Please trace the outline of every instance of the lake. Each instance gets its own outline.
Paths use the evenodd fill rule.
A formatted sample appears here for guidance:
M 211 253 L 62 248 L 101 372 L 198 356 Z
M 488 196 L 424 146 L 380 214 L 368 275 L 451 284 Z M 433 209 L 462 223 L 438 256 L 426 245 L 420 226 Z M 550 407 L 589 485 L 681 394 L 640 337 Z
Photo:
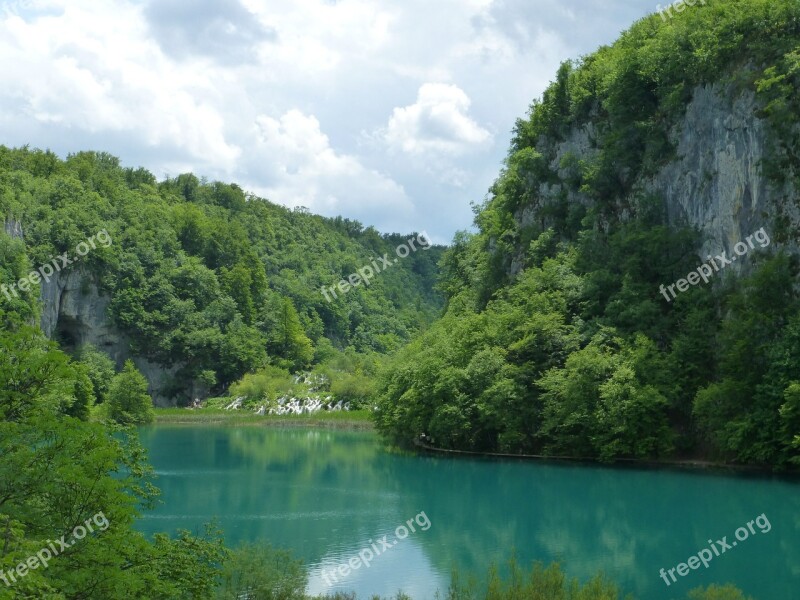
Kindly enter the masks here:
M 436 589 L 446 590 L 452 567 L 482 576 L 490 562 L 504 563 L 515 551 L 520 563 L 560 561 L 568 574 L 584 579 L 601 570 L 639 600 L 685 598 L 687 590 L 704 584 L 732 582 L 759 600 L 800 599 L 800 486 L 797 482 L 771 477 L 733 476 L 674 470 L 656 470 L 532 462 L 458 459 L 400 454 L 385 450 L 374 433 L 315 429 L 206 426 L 156 426 L 141 429 L 141 438 L 157 474 L 163 503 L 143 517 L 138 528 L 148 533 L 181 529 L 199 530 L 202 523 L 217 518 L 229 544 L 262 540 L 290 549 L 310 567 L 309 592 L 356 591 L 362 599 L 371 594 L 391 595 L 401 588 L 417 600 L 433 599 Z M 683 576 L 674 568 L 705 549 L 711 558 Z M 371 564 L 360 563 L 345 576 L 336 570 L 360 555 Z M 669 587 L 659 574 L 663 567 Z

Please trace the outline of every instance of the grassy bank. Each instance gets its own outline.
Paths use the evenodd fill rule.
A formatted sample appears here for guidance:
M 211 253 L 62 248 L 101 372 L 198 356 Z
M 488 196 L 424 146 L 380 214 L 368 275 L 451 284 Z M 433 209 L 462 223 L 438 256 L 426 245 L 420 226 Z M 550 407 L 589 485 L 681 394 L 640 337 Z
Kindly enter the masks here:
M 155 410 L 155 424 L 209 424 L 217 425 L 291 427 L 310 427 L 361 430 L 372 430 L 373 426 L 369 411 L 323 412 L 301 415 L 286 416 L 268 415 L 261 416 L 249 411 L 213 409 L 160 408 Z

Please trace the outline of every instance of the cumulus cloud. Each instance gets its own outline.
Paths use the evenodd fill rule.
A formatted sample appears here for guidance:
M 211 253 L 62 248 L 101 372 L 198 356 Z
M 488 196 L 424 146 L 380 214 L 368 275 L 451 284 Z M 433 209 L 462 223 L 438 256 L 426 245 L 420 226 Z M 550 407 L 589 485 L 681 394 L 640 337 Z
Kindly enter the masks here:
M 465 92 L 455 85 L 432 83 L 426 83 L 419 88 L 416 102 L 408 106 L 394 109 L 385 132 L 385 139 L 390 146 L 411 154 L 442 153 L 450 155 L 458 155 L 480 146 L 491 139 L 491 134 L 468 116 L 470 100 Z
M 145 9 L 144 13 L 154 37 L 166 53 L 178 58 L 199 54 L 223 62 L 247 62 L 255 59 L 258 43 L 275 41 L 277 37 L 275 30 L 260 23 L 257 17 L 243 6 L 238 0 L 193 0 L 189 2 L 182 0 L 151 0 Z
M 553 0 L 495 0 L 486 6 L 485 10 L 473 16 L 473 24 L 478 32 L 500 33 L 521 51 L 531 48 L 544 32 L 565 32 L 564 38 L 574 46 L 587 46 L 591 48 L 610 41 L 622 30 L 647 13 L 654 11 L 656 4 L 649 5 L 645 2 L 632 2 L 628 0 L 581 0 L 575 1 Z M 567 55 L 561 59 L 577 57 Z
M 255 0 L 0 0 L 0 144 L 49 148 L 61 155 L 87 149 L 112 152 L 127 166 L 144 166 L 160 177 L 193 170 L 198 176 L 231 181 L 282 204 L 303 205 L 326 215 L 340 214 L 386 230 L 426 230 L 439 239 L 448 239 L 454 230 L 469 227 L 473 217 L 469 201 L 480 201 L 500 168 L 513 123 L 552 79 L 561 60 L 590 52 L 599 44 L 609 42 L 636 17 L 653 10 L 650 0 L 403 0 L 294 0 L 287 2 Z
M 269 198 L 280 198 L 281 202 L 294 206 L 305 206 L 315 212 L 332 216 L 358 214 L 362 219 L 366 215 L 373 219 L 368 223 L 382 226 L 392 230 L 398 230 L 397 224 L 406 224 L 415 210 L 403 187 L 389 177 L 363 166 L 355 156 L 337 153 L 331 146 L 329 138 L 324 134 L 317 118 L 293 108 L 278 118 L 260 114 L 256 119 L 259 144 L 257 155 L 262 158 L 262 169 L 268 170 L 273 183 L 262 190 Z
M 201 69 L 177 69 L 141 31 L 142 25 L 139 13 L 132 5 L 102 6 L 76 1 L 58 12 L 47 12 L 27 20 L 12 14 L 0 21 L 0 103 L 3 115 L 0 119 L 12 132 L 24 123 L 30 136 L 27 141 L 37 145 L 54 145 L 53 140 L 97 137 L 96 149 L 120 152 L 118 148 L 104 148 L 102 141 L 106 136 L 152 147 L 171 148 L 173 155 L 180 154 L 196 163 L 212 162 L 224 169 L 231 169 L 241 150 L 227 139 L 224 117 L 214 104 L 214 90 L 204 86 L 205 78 Z M 87 30 L 85 22 L 92 22 L 95 26 Z M 119 27 L 121 20 L 128 27 Z M 75 151 L 87 148 L 69 148 Z

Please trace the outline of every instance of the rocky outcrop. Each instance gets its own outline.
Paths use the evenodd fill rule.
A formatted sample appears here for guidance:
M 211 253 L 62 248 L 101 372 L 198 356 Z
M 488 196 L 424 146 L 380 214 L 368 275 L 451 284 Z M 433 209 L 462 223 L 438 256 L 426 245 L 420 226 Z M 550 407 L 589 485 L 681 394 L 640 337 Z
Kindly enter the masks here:
M 47 337 L 58 340 L 67 352 L 87 343 L 93 345 L 110 356 L 120 370 L 128 358 L 133 360 L 137 368 L 148 380 L 150 394 L 158 406 L 174 405 L 175 401 L 162 393 L 179 367 L 167 368 L 132 354 L 129 338 L 114 325 L 109 316 L 110 298 L 101 293 L 92 275 L 79 267 L 70 270 L 57 272 L 47 280 L 40 283 L 40 301 L 42 309 L 40 321 L 40 327 Z M 20 222 L 6 217 L 3 226 L 4 233 L 16 239 L 23 239 L 23 228 Z
M 15 239 L 22 239 L 23 236 L 21 222 L 9 218 L 4 221 L 4 230 L 6 234 Z
M 110 298 L 101 293 L 91 275 L 81 268 L 57 273 L 49 280 L 41 283 L 41 300 L 42 304 L 41 327 L 45 334 L 52 339 L 58 339 L 67 351 L 88 343 L 109 355 L 120 370 L 127 359 L 132 359 L 139 370 L 148 380 L 150 393 L 157 405 L 167 406 L 175 402 L 161 393 L 177 369 L 168 369 L 131 353 L 129 338 L 112 324 L 108 311 Z
M 800 224 L 800 211 L 794 203 L 782 203 L 783 198 L 796 196 L 796 190 L 788 188 L 778 189 L 762 174 L 761 165 L 766 156 L 769 131 L 766 122 L 757 116 L 759 105 L 754 92 L 736 87 L 732 84 L 716 83 L 696 87 L 683 116 L 670 130 L 670 138 L 676 150 L 676 158 L 654 175 L 639 180 L 634 186 L 634 194 L 647 193 L 665 199 L 670 223 L 696 227 L 702 232 L 703 242 L 699 252 L 700 261 L 708 255 L 730 250 L 736 244 L 763 227 L 770 236 L 774 217 L 783 213 L 795 225 Z M 539 207 L 555 202 L 565 193 L 568 203 L 590 204 L 591 200 L 566 183 L 575 177 L 574 165 L 580 161 L 591 162 L 598 152 L 595 143 L 597 136 L 594 124 L 590 123 L 572 131 L 565 141 L 558 144 L 550 168 L 559 175 L 560 183 L 539 185 L 537 199 L 519 211 L 516 219 L 521 228 L 535 223 L 546 227 Z M 518 272 L 523 263 L 521 256 L 512 262 L 511 273 Z M 740 261 L 729 268 L 738 272 L 747 268 L 748 261 Z
M 657 193 L 666 199 L 671 222 L 687 223 L 703 232 L 702 257 L 729 249 L 763 226 L 769 234 L 773 218 L 778 212 L 778 201 L 792 190 L 775 189 L 762 173 L 761 164 L 765 158 L 768 132 L 767 124 L 756 116 L 759 106 L 754 93 L 750 90 L 737 92 L 734 85 L 716 84 L 696 88 L 683 120 L 671 131 L 678 158 L 642 186 L 645 191 Z M 800 222 L 796 207 L 787 207 L 795 213 L 790 215 L 795 223 Z M 747 261 L 741 261 L 732 268 L 738 270 L 746 266 Z

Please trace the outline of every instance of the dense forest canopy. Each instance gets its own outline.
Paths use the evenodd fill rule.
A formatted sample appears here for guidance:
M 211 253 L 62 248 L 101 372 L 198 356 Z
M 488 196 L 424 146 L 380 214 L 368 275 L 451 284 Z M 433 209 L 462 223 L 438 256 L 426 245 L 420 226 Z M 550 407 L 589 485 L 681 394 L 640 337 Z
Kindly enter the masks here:
M 445 448 L 601 458 L 662 458 L 696 456 L 778 466 L 800 463 L 800 299 L 797 289 L 798 260 L 786 250 L 799 238 L 786 216 L 796 207 L 796 194 L 784 198 L 786 211 L 763 217 L 773 244 L 751 251 L 745 278 L 721 273 L 712 285 L 697 285 L 667 302 L 657 290 L 698 268 L 702 232 L 668 220 L 665 199 L 636 184 L 676 158 L 669 134 L 699 85 L 722 82 L 755 94 L 769 129 L 767 156 L 761 168 L 776 189 L 797 189 L 800 173 L 798 116 L 800 112 L 800 5 L 794 0 L 735 0 L 709 3 L 666 20 L 654 15 L 637 23 L 614 44 L 576 62 L 564 63 L 542 98 L 533 103 L 528 118 L 518 120 L 506 163 L 485 204 L 476 208 L 477 234 L 460 233 L 443 258 L 440 287 L 446 295 L 446 316 L 402 350 L 383 374 L 378 424 L 388 438 L 407 443 L 423 434 Z M 590 161 L 573 154 L 558 156 L 555 149 L 574 131 L 589 126 L 597 152 Z M 544 199 L 542 188 L 562 190 Z
M 435 289 L 437 264 L 443 248 L 424 243 L 415 244 L 416 250 L 335 298 L 322 292 L 385 256 L 396 257 L 396 249 L 412 240 L 427 241 L 425 234 L 384 234 L 342 217 L 330 219 L 312 215 L 302 208 L 291 210 L 247 194 L 235 184 L 208 183 L 188 173 L 159 182 L 145 169 L 122 168 L 118 159 L 105 153 L 83 152 L 61 159 L 47 151 L 0 147 L 0 212 L 9 224 L 20 224 L 22 240 L 0 235 L 0 280 L 10 285 L 65 252 L 73 253 L 78 245 L 102 231 L 112 242 L 98 245 L 69 270 L 83 269 L 87 285 L 94 282 L 111 299 L 107 319 L 130 340 L 131 352 L 172 370 L 176 373 L 164 395 L 185 404 L 190 382 L 205 382 L 211 395 L 221 395 L 245 374 L 271 365 L 297 372 L 335 359 L 344 351 L 351 366 L 372 362 L 367 357 L 395 350 L 438 316 L 442 302 Z M 41 284 L 0 296 L 0 320 L 6 328 L 38 320 Z M 68 327 L 58 329 L 62 349 L 79 351 Z
M 658 288 L 696 270 L 703 232 L 669 220 L 664 199 L 636 185 L 675 158 L 670 134 L 697 86 L 721 81 L 758 97 L 759 115 L 769 126 L 767 157 L 760 168 L 778 190 L 800 187 L 800 4 L 795 0 L 710 0 L 689 13 L 643 18 L 613 45 L 559 69 L 556 79 L 515 128 L 508 158 L 485 203 L 476 207 L 476 233 L 458 232 L 450 249 L 433 246 L 423 232 L 384 234 L 342 217 L 330 219 L 275 205 L 236 186 L 184 174 L 159 181 L 145 169 L 123 168 L 117 158 L 101 152 L 79 152 L 62 159 L 49 151 L 0 146 L 0 363 L 0 598 L 304 598 L 308 573 L 286 552 L 259 545 L 229 550 L 216 527 L 146 537 L 136 530 L 135 521 L 159 496 L 133 426 L 154 419 L 147 381 L 131 360 L 111 360 L 103 349 L 81 343 L 81 323 L 61 322 L 51 341 L 39 328 L 48 293 L 68 273 L 109 301 L 100 317 L 130 345 L 129 357 L 146 359 L 173 375 L 163 395 L 182 405 L 193 399 L 188 390 L 260 400 L 286 391 L 289 373 L 326 383 L 328 393 L 372 407 L 378 428 L 390 441 L 408 444 L 422 436 L 436 447 L 612 459 L 699 457 L 784 468 L 800 465 L 800 301 L 796 228 L 790 220 L 798 199 L 789 193 L 779 213 L 765 216 L 762 245 L 752 246 L 744 276 L 723 272 L 709 285 L 694 285 L 670 300 Z M 557 566 L 523 569 L 512 563 L 507 582 L 490 570 L 486 598 L 619 598 L 618 588 L 599 576 L 582 585 L 567 579 Z M 589 126 L 594 132 L 595 157 L 557 156 L 556 148 L 576 129 Z M 690 592 L 690 598 L 744 598 L 731 586 Z M 478 592 L 455 575 L 446 599 L 474 598 Z M 47 269 L 92 240 L 68 271 Z M 544 186 L 562 190 L 555 200 L 542 194 Z M 52 537 L 71 542 L 54 547 Z
M 428 325 L 439 313 L 442 302 L 435 289 L 437 264 L 443 249 L 432 245 L 424 233 L 383 235 L 352 220 L 314 216 L 302 209 L 289 210 L 244 193 L 237 185 L 203 182 L 190 173 L 159 182 L 146 170 L 122 168 L 118 159 L 105 153 L 83 152 L 60 159 L 49 151 L 0 147 L 0 211 L 6 227 L 0 234 L 0 455 L 0 598 L 238 598 L 245 580 L 286 597 L 304 597 L 307 572 L 287 553 L 264 547 L 234 553 L 223 545 L 222 533 L 210 524 L 205 531 L 145 536 L 134 529 L 136 518 L 156 501 L 159 493 L 132 425 L 152 421 L 153 409 L 147 382 L 130 359 L 117 364 L 101 348 L 79 343 L 82 323 L 60 323 L 49 341 L 38 326 L 46 305 L 55 286 L 76 275 L 87 293 L 92 287 L 109 300 L 107 314 L 95 315 L 130 345 L 130 354 L 174 371 L 171 389 L 159 391 L 182 403 L 190 400 L 188 389 L 199 380 L 211 394 L 225 394 L 231 386 L 247 398 L 286 388 L 289 373 L 315 370 L 336 397 L 366 402 L 377 361 Z M 338 297 L 327 299 L 322 291 L 381 259 L 391 264 Z M 277 565 L 273 571 L 251 571 L 255 563 Z

